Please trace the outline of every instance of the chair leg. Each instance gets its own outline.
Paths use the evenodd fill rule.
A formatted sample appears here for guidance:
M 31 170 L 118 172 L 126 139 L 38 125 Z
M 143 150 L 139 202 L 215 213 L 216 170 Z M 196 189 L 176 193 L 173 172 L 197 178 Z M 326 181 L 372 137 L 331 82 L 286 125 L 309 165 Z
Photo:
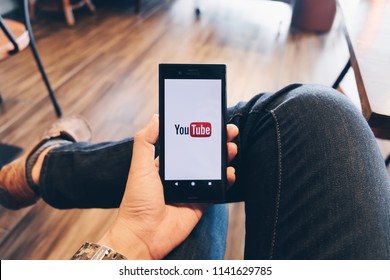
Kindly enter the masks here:
M 29 7 L 29 11 L 30 19 L 34 19 L 35 15 L 35 1 L 33 0 L 28 0 Z
M 62 0 L 63 6 L 64 15 L 67 23 L 69 26 L 73 26 L 75 23 L 75 17 L 74 19 L 72 4 L 71 6 L 70 0 Z
M 84 0 L 85 3 L 90 11 L 90 12 L 94 13 L 92 12 L 95 12 L 96 9 L 91 0 Z
M 32 51 L 33 55 L 35 59 L 43 80 L 47 88 L 49 95 L 50 98 L 53 104 L 57 117 L 61 117 L 62 114 L 61 109 L 57 101 L 53 90 L 51 86 L 44 68 L 38 53 L 34 37 L 32 32 L 31 23 L 29 17 L 28 5 L 27 1 L 29 0 L 24 0 L 24 11 L 25 21 L 26 27 L 30 37 L 30 47 Z

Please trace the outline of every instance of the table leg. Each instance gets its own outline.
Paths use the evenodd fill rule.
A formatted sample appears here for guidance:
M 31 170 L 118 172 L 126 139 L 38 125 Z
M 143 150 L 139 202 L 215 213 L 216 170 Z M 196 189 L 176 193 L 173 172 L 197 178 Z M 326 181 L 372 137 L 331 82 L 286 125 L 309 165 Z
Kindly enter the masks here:
M 339 76 L 336 80 L 334 84 L 331 86 L 335 89 L 337 89 L 339 86 L 341 82 L 347 73 L 349 69 L 351 66 L 351 60 L 349 59 Z

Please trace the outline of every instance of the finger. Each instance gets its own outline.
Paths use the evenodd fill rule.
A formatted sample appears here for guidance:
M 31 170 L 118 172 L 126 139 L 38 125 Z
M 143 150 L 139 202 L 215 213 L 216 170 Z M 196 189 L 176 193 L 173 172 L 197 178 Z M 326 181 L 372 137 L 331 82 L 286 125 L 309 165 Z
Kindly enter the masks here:
M 239 132 L 239 130 L 237 126 L 233 124 L 227 124 L 227 141 L 229 142 L 233 140 L 235 138 L 236 138 Z
M 142 140 L 147 142 L 148 143 L 154 145 L 157 140 L 159 133 L 159 118 L 158 114 L 154 114 L 153 116 L 147 125 L 136 134 L 135 138 L 138 138 L 138 140 Z
M 228 142 L 227 145 L 228 162 L 228 163 L 232 161 L 234 159 L 238 152 L 238 149 L 236 144 L 232 142 Z
M 235 183 L 236 179 L 235 172 L 235 168 L 230 166 L 228 167 L 227 168 L 227 177 L 228 185 L 229 187 L 233 185 Z
M 147 167 L 154 166 L 154 144 L 157 140 L 159 132 L 159 119 L 158 115 L 154 115 L 146 127 L 145 127 L 135 135 L 134 140 L 134 145 L 132 159 L 132 165 L 131 163 L 132 168 L 144 167 L 149 166 Z

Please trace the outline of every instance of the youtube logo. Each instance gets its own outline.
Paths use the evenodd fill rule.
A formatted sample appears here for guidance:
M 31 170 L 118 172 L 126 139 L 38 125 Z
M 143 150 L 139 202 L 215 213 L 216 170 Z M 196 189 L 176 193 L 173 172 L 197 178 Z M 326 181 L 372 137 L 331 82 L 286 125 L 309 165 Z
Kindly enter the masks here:
M 212 133 L 212 127 L 210 122 L 192 122 L 189 127 L 184 127 L 178 124 L 175 125 L 176 135 L 189 135 L 192 137 L 202 137 L 202 138 L 206 137 L 210 137 Z
M 192 122 L 190 125 L 190 136 L 193 137 L 210 137 L 212 132 L 211 123 L 207 122 Z

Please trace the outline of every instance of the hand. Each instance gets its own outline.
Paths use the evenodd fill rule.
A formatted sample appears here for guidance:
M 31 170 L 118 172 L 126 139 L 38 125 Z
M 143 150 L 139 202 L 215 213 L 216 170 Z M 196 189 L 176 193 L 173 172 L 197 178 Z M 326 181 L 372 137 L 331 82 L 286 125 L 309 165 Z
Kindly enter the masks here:
M 125 192 L 119 210 L 118 215 L 113 225 L 99 242 L 112 248 L 130 259 L 161 259 L 182 242 L 188 236 L 199 220 L 208 204 L 193 203 L 170 205 L 165 204 L 162 184 L 158 170 L 159 159 L 154 159 L 154 144 L 158 137 L 159 118 L 156 114 L 146 127 L 137 133 L 134 139 L 134 146 L 131 166 Z M 227 125 L 228 141 L 227 145 L 229 162 L 237 155 L 237 145 L 231 142 L 238 134 L 238 128 L 234 125 Z M 227 178 L 230 185 L 235 182 L 235 171 L 233 167 L 227 167 Z

